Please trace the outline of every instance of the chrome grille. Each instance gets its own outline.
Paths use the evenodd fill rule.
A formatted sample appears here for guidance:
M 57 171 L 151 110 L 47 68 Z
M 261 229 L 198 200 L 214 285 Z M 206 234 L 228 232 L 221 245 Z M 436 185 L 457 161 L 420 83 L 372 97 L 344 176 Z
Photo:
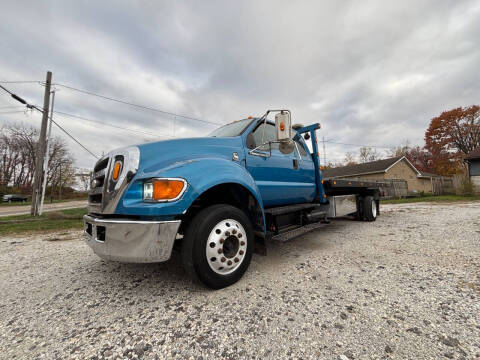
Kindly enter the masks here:
M 92 176 L 91 188 L 88 199 L 91 206 L 98 206 L 98 212 L 100 212 L 102 207 L 104 192 L 104 186 L 106 181 L 106 177 L 108 173 L 108 168 L 110 157 L 105 157 L 98 161 L 94 167 L 94 170 Z
M 134 146 L 126 148 L 118 149 L 106 155 L 96 163 L 93 170 L 91 188 L 88 199 L 88 213 L 95 214 L 113 214 L 122 195 L 130 181 L 136 173 L 138 169 L 140 153 L 138 147 Z M 111 177 L 111 168 L 117 159 L 123 162 L 122 170 L 117 181 L 114 181 Z

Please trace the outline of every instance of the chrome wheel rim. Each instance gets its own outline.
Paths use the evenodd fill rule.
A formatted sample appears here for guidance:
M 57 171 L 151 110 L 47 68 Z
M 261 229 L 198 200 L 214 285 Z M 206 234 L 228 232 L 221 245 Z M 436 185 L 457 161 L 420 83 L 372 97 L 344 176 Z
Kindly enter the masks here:
M 225 219 L 214 226 L 208 238 L 206 245 L 206 253 L 207 261 L 211 269 L 217 274 L 226 275 L 235 271 L 242 263 L 245 257 L 247 249 L 247 238 L 245 230 L 241 224 L 237 221 L 232 219 Z
M 377 210 L 376 203 L 375 201 L 372 201 L 372 212 L 373 218 L 376 218 L 377 214 Z

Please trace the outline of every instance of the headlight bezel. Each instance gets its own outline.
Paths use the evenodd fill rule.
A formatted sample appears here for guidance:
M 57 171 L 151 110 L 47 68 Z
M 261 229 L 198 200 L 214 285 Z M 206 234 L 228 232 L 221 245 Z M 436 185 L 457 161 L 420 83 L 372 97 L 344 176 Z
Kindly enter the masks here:
M 183 178 L 161 177 L 152 178 L 147 180 L 143 182 L 142 191 L 142 198 L 144 202 L 151 203 L 165 203 L 178 201 L 182 197 L 186 190 L 188 186 L 188 182 Z M 183 186 L 180 192 L 173 198 L 155 199 L 153 198 L 154 194 L 154 183 L 157 181 L 178 181 L 183 183 Z M 146 194 L 146 187 L 151 185 L 151 189 L 147 190 L 150 195 L 147 199 Z

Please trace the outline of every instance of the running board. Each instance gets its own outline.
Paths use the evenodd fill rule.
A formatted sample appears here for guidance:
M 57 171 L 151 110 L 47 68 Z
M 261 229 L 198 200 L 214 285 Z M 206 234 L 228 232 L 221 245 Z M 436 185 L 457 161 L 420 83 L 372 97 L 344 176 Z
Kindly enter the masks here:
M 269 214 L 274 216 L 281 215 L 298 211 L 303 210 L 321 207 L 322 206 L 321 204 L 313 203 L 305 203 L 301 204 L 297 204 L 284 206 L 269 208 L 268 208 L 264 210 L 265 214 Z
M 274 236 L 270 239 L 281 242 L 285 242 L 305 234 L 312 231 L 325 225 L 325 223 L 321 222 L 317 222 L 315 223 L 309 224 L 295 229 L 290 231 L 285 232 Z

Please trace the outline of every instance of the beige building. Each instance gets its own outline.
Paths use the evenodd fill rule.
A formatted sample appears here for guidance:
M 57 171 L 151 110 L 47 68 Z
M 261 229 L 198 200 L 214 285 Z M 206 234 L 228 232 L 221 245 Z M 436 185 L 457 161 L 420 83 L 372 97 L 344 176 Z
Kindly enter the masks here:
M 408 184 L 408 192 L 419 192 L 432 193 L 433 184 L 435 179 L 440 177 L 438 175 L 421 172 L 404 156 L 400 156 L 381 160 L 348 166 L 327 169 L 323 171 L 323 178 L 349 178 L 354 179 L 377 180 L 395 179 L 406 180 Z

